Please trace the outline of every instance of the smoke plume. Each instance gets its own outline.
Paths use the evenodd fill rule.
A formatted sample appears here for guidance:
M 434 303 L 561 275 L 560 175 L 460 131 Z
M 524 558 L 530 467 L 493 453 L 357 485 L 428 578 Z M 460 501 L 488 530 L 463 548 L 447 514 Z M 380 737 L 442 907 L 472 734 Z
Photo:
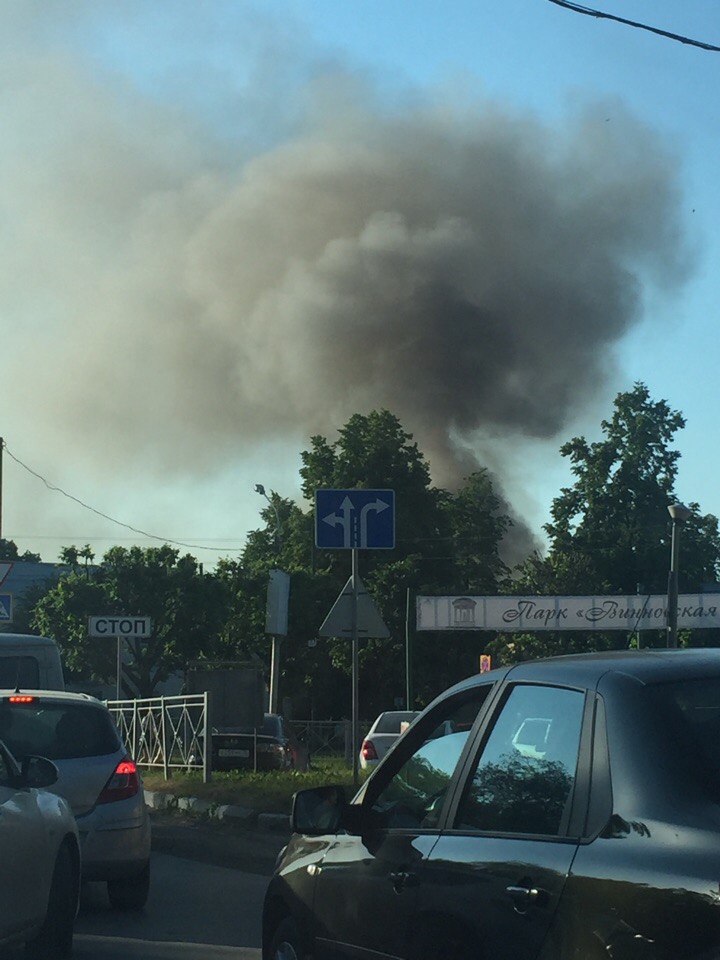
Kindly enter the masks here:
M 676 164 L 656 135 L 614 103 L 590 103 L 548 123 L 498 102 L 457 103 L 449 93 L 390 105 L 335 66 L 296 95 L 295 108 L 262 100 L 272 137 L 249 142 L 247 116 L 227 114 L 224 136 L 190 103 L 168 103 L 68 52 L 37 50 L 8 54 L 0 67 L 4 132 L 0 153 L 0 203 L 3 250 L 0 296 L 13 363 L 3 374 L 5 396 L 18 396 L 38 446 L 56 447 L 101 471 L 116 463 L 176 474 L 211 474 L 270 440 L 301 450 L 313 433 L 332 435 L 351 415 L 385 407 L 396 414 L 429 458 L 435 482 L 450 485 L 468 471 L 467 455 L 502 470 L 493 438 L 554 438 L 613 373 L 614 347 L 643 314 L 643 292 L 650 285 L 673 288 L 684 276 Z M 279 116 L 293 113 L 281 132 L 273 128 Z

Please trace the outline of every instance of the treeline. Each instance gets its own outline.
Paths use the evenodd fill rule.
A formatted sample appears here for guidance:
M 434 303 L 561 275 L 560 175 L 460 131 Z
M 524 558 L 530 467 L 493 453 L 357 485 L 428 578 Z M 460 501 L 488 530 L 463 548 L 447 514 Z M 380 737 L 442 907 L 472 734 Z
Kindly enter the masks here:
M 295 717 L 343 717 L 349 713 L 351 652 L 348 639 L 315 639 L 319 627 L 349 577 L 348 552 L 315 549 L 313 508 L 315 489 L 387 488 L 395 491 L 396 549 L 361 553 L 361 576 L 390 630 L 391 638 L 360 642 L 360 698 L 362 715 L 370 716 L 405 699 L 407 601 L 418 595 L 603 595 L 666 592 L 670 554 L 670 520 L 666 506 L 677 499 L 674 491 L 679 455 L 671 445 L 686 421 L 664 401 L 652 401 L 643 383 L 616 397 L 612 418 L 602 422 L 602 440 L 592 443 L 578 436 L 561 447 L 560 454 L 569 459 L 574 481 L 554 498 L 546 531 L 549 546 L 511 569 L 503 560 L 503 544 L 513 525 L 486 469 L 477 469 L 453 492 L 433 486 L 425 457 L 396 417 L 386 410 L 351 417 L 334 442 L 317 435 L 302 454 L 301 480 L 305 507 L 271 492 L 259 529 L 250 532 L 240 557 L 221 560 L 213 573 L 205 573 L 196 559 L 167 545 L 145 549 L 112 547 L 98 563 L 89 547 L 67 546 L 59 557 L 69 568 L 54 584 L 35 589 L 18 604 L 13 629 L 53 635 L 62 645 L 66 667 L 72 678 L 88 683 L 107 682 L 115 677 L 115 647 L 87 638 L 87 617 L 94 614 L 150 615 L 154 634 L 149 640 L 129 641 L 123 681 L 126 696 L 153 696 L 158 686 L 196 660 L 253 661 L 268 667 L 270 642 L 264 632 L 269 570 L 279 568 L 291 575 L 288 637 L 282 644 L 280 699 L 291 697 Z M 438 634 L 421 632 L 412 639 L 412 690 L 419 707 L 453 682 L 478 671 L 479 655 L 490 653 L 494 664 L 566 652 L 633 645 L 635 639 L 626 633 Z M 694 511 L 683 527 L 680 591 L 696 593 L 717 580 L 720 551 L 717 517 Z M 704 630 L 681 638 L 681 643 L 720 645 L 718 631 Z M 0 559 L 40 559 L 28 554 L 20 557 L 13 542 L 0 540 Z M 644 631 L 643 644 L 665 645 L 665 631 Z

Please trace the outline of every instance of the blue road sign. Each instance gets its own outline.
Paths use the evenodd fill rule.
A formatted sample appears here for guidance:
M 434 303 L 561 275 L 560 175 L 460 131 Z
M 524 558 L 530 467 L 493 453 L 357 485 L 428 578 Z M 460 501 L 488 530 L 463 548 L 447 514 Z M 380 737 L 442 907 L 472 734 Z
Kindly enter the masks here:
M 394 505 L 395 495 L 393 490 L 370 490 L 364 489 L 348 490 L 318 489 L 315 493 L 315 544 L 318 548 L 333 549 L 392 549 L 395 545 L 395 512 Z
M 0 594 L 0 622 L 12 622 L 12 594 Z

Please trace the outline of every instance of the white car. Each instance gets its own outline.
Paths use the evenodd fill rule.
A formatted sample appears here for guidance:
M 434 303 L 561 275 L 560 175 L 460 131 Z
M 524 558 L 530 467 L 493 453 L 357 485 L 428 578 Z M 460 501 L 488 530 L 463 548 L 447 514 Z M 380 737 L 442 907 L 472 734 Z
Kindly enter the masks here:
M 390 747 L 400 736 L 415 718 L 419 715 L 419 711 L 385 711 L 378 716 L 363 740 L 360 752 L 360 766 L 365 769 L 376 766 Z
M 60 773 L 50 789 L 68 800 L 77 822 L 82 850 L 82 880 L 106 881 L 110 902 L 116 909 L 137 910 L 144 908 L 149 891 L 150 871 L 150 822 L 139 772 L 122 741 L 111 714 L 103 703 L 89 695 L 57 691 L 0 691 L 0 736 L 19 759 L 32 753 L 51 758 Z
M 80 883 L 80 854 L 78 830 L 68 802 L 44 788 L 53 785 L 59 775 L 53 763 L 41 756 L 27 756 L 20 766 L 5 745 L 0 741 L 0 909 L 0 948 L 25 944 L 26 956 L 38 960 L 57 960 L 71 956 L 74 924 L 78 908 Z

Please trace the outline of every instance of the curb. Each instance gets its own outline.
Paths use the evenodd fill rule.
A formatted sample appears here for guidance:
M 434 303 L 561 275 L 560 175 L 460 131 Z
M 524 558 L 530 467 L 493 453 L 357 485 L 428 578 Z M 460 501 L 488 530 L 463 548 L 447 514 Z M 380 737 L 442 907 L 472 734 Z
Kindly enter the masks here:
M 180 797 L 161 791 L 144 790 L 145 801 L 148 808 L 154 811 L 169 811 L 178 810 L 204 816 L 222 821 L 239 823 L 247 826 L 254 825 L 263 830 L 289 830 L 289 817 L 285 814 L 259 813 L 255 810 L 237 805 L 220 804 L 194 797 Z

